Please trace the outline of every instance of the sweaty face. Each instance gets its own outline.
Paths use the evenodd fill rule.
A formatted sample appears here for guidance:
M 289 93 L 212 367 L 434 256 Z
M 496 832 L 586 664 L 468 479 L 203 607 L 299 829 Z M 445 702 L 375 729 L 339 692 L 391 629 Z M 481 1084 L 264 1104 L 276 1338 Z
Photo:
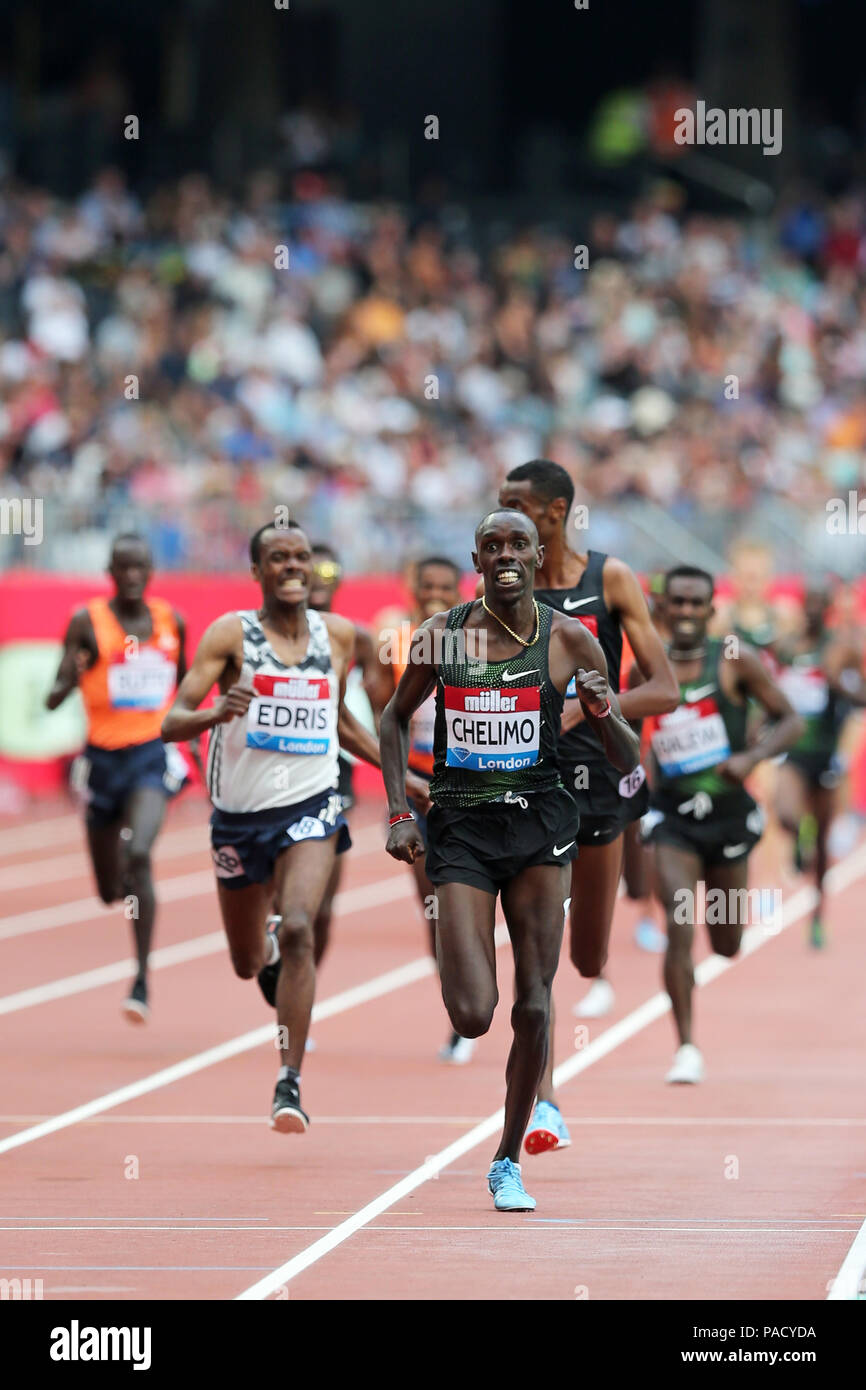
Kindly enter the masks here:
M 317 611 L 329 611 L 342 576 L 342 569 L 338 562 L 330 556 L 316 552 L 313 557 L 313 563 L 309 599 L 309 606 Z
M 706 582 L 698 577 L 680 577 L 672 580 L 662 601 L 661 616 L 671 636 L 673 646 L 685 649 L 696 646 L 704 639 L 708 622 L 713 612 L 712 599 Z
M 507 480 L 500 486 L 499 497 L 499 505 L 504 508 L 519 511 L 533 522 L 537 530 L 540 543 L 545 544 L 562 525 L 562 515 L 551 515 L 551 504 L 540 498 L 533 492 L 531 483 L 527 480 L 512 482 Z
M 422 620 L 456 606 L 460 602 L 459 586 L 457 576 L 449 566 L 439 565 L 425 565 L 418 574 L 414 590 L 414 597 L 417 613 Z
M 537 534 L 530 520 L 508 513 L 495 515 L 482 526 L 476 537 L 476 550 L 473 555 L 474 566 L 484 577 L 487 598 L 494 596 L 509 600 L 516 600 L 533 589 L 536 570 L 540 565 L 543 554 L 537 540 Z
M 313 558 L 308 539 L 301 530 L 292 529 L 267 531 L 261 539 L 259 564 L 252 566 L 253 575 L 260 584 L 264 598 L 273 597 L 283 604 L 296 605 L 309 599 L 312 576 Z
M 109 572 L 115 584 L 118 597 L 125 602 L 133 602 L 141 599 L 152 574 L 152 565 L 149 552 L 145 546 L 133 543 L 122 543 L 115 548 L 112 555 Z

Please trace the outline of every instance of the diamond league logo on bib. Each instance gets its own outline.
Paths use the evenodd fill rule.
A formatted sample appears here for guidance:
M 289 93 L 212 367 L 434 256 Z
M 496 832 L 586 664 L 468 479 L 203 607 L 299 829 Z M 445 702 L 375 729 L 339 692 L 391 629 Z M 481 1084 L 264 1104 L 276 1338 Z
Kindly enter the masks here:
M 446 765 L 472 771 L 498 771 L 523 769 L 536 763 L 539 755 L 540 733 L 540 686 L 496 688 L 445 686 L 443 692 L 447 742 Z

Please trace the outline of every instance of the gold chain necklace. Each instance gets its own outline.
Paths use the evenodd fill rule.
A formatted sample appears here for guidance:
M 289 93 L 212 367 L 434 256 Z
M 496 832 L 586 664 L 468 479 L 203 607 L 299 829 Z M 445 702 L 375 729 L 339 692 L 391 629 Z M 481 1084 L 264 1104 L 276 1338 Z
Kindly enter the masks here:
M 540 631 L 540 616 L 537 601 L 533 600 L 535 635 L 531 640 L 525 639 L 515 632 L 494 612 L 487 606 L 486 599 L 482 596 L 482 605 L 485 611 L 491 616 L 517 641 L 525 648 L 532 646 L 538 639 Z

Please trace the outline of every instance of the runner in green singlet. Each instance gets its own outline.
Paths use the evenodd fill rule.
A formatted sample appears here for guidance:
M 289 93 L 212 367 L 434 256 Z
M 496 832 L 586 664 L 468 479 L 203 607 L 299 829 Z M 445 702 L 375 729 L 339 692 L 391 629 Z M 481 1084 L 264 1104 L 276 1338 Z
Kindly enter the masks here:
M 725 910 L 707 911 L 707 926 L 714 952 L 729 957 L 738 952 L 742 932 L 748 856 L 763 831 L 763 814 L 743 784 L 756 764 L 791 747 L 804 726 L 754 650 L 737 639 L 710 639 L 706 630 L 713 613 L 713 576 L 693 567 L 679 566 L 666 574 L 661 616 L 671 638 L 668 654 L 680 682 L 680 704 L 672 713 L 655 716 L 649 721 L 651 793 L 650 808 L 643 820 L 644 836 L 655 846 L 656 890 L 667 917 L 668 939 L 663 978 L 671 1000 L 679 1045 L 667 1082 L 696 1083 L 704 1078 L 703 1057 L 692 1041 L 692 994 L 694 979 L 691 953 L 700 880 L 708 902 L 723 899 Z M 771 721 L 758 743 L 746 747 L 747 701 L 758 701 Z
M 498 999 L 494 937 L 495 900 L 500 892 L 515 957 L 515 999 L 511 1015 L 514 1039 L 507 1065 L 504 1129 L 487 1178 L 497 1211 L 531 1211 L 536 1205 L 523 1186 L 518 1155 L 546 1058 L 551 986 L 559 958 L 570 864 L 577 852 L 578 811 L 557 770 L 557 746 L 565 691 L 574 675 L 576 694 L 606 756 L 624 774 L 638 765 L 639 744 L 607 682 L 606 662 L 599 643 L 581 623 L 534 599 L 533 584 L 544 555 L 534 523 L 520 511 L 502 510 L 490 514 L 478 525 L 473 563 L 485 581 L 483 597 L 427 619 L 414 632 L 407 666 L 380 720 L 380 743 L 391 821 L 387 852 L 409 863 L 425 851 L 423 839 L 408 806 L 403 781 L 409 755 L 411 715 L 434 690 L 436 699 L 426 865 L 437 896 L 436 945 L 444 1001 L 454 1029 L 463 1037 L 476 1037 L 488 1031 Z
M 833 595 L 823 582 L 809 583 L 804 600 L 802 633 L 776 645 L 775 655 L 780 667 L 778 682 L 794 709 L 802 716 L 806 727 L 779 769 L 776 790 L 776 813 L 783 828 L 795 837 L 795 864 L 800 871 L 814 870 L 818 898 L 809 928 L 810 944 L 820 949 L 825 943 L 823 882 L 829 865 L 827 839 L 836 807 L 837 791 L 844 769 L 837 749 L 848 706 L 866 704 L 866 687 L 862 672 L 862 655 L 851 638 L 827 628 Z

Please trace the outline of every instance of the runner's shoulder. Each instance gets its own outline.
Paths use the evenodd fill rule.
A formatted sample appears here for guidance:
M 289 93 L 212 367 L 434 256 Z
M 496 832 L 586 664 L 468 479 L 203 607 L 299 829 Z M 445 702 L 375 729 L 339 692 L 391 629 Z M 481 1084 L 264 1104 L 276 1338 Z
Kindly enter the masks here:
M 606 603 L 609 609 L 628 609 L 639 594 L 645 600 L 643 587 L 636 573 L 628 563 L 617 557 L 609 554 L 605 556 L 602 568 L 602 577 Z
M 243 647 L 243 629 L 240 611 L 229 611 L 214 619 L 206 629 L 200 641 L 199 650 L 206 646 L 211 653 L 232 654 Z

